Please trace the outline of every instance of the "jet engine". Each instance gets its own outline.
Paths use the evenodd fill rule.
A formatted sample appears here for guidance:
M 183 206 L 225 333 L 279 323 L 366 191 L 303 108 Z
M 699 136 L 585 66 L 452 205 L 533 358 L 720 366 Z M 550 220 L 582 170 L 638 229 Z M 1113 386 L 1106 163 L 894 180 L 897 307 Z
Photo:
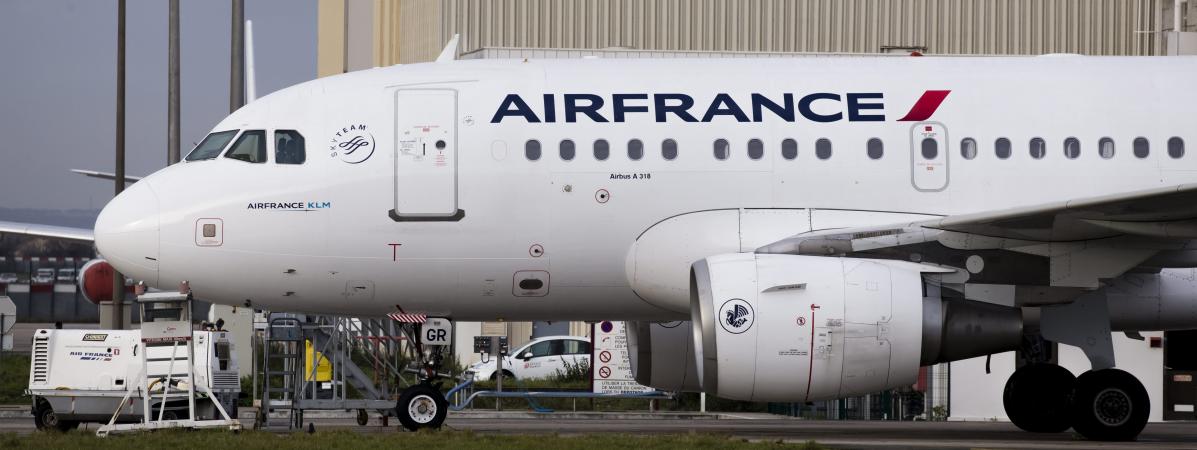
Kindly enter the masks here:
M 689 320 L 662 323 L 646 322 L 627 322 L 626 328 L 630 363 L 636 382 L 642 385 L 666 391 L 679 392 L 701 392 L 696 369 L 691 324 Z
M 111 301 L 113 297 L 114 279 L 115 269 L 104 259 L 93 259 L 80 268 L 77 280 L 79 289 L 85 299 L 97 305 L 102 302 Z M 132 286 L 126 286 L 126 292 L 133 292 Z
M 713 256 L 691 265 L 691 313 L 698 379 L 704 391 L 724 398 L 769 401 L 811 401 L 865 394 L 915 383 L 919 366 L 1017 349 L 1021 342 L 1022 316 L 1018 308 L 960 299 L 948 300 L 924 292 L 939 292 L 924 280 L 924 272 L 952 272 L 942 267 L 892 260 L 744 253 Z

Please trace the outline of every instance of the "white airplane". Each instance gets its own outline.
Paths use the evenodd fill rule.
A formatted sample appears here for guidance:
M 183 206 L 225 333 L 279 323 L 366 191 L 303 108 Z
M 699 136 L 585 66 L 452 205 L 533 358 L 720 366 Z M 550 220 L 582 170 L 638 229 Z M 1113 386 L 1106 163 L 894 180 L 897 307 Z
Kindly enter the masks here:
M 167 290 L 186 280 L 197 295 L 212 302 L 272 310 L 372 316 L 398 312 L 463 320 L 629 320 L 637 379 L 650 386 L 756 401 L 811 401 L 863 394 L 914 383 L 920 366 L 1015 350 L 1028 362 L 1010 378 L 1003 401 L 1013 423 L 1031 432 L 1058 432 L 1071 428 L 1094 440 L 1131 440 L 1145 427 L 1150 407 L 1146 390 L 1132 375 L 1115 368 L 1110 333 L 1197 328 L 1197 154 L 1186 153 L 1197 140 L 1194 57 L 867 57 L 771 59 L 498 60 L 446 61 L 365 70 L 311 81 L 264 96 L 227 117 L 181 162 L 143 178 L 104 207 L 93 232 L 98 250 L 117 270 Z M 1055 364 L 1043 340 L 1079 346 L 1094 366 L 1078 377 Z M 440 426 L 444 399 L 416 412 L 407 394 L 397 409 L 421 426 Z M 0 231 L 88 239 L 88 232 L 5 223 Z

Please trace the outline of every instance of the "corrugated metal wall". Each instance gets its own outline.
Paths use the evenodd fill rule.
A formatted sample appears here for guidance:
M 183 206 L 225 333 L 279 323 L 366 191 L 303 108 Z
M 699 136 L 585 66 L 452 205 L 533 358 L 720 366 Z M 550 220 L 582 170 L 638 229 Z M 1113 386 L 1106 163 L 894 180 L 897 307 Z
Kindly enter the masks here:
M 876 53 L 891 47 L 924 48 L 932 54 L 1016 54 L 1077 53 L 1097 55 L 1155 55 L 1160 18 L 1160 0 L 442 0 L 406 0 L 395 2 L 378 0 L 376 27 L 383 26 L 376 52 L 379 65 L 432 59 L 451 34 L 462 34 L 462 53 L 486 47 L 581 48 L 627 47 L 636 49 L 786 52 L 831 52 Z

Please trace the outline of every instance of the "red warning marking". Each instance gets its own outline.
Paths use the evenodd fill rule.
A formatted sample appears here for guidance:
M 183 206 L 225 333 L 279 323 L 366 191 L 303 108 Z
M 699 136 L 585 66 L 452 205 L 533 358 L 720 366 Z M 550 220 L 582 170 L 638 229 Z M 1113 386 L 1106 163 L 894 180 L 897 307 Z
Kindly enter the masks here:
M 803 326 L 806 324 L 806 320 L 805 317 L 800 317 L 797 317 L 797 321 L 796 321 L 798 326 Z
M 805 395 L 805 400 L 809 402 L 810 394 L 810 389 L 812 384 L 814 352 L 815 334 L 815 310 L 820 308 L 815 304 L 811 304 L 811 321 L 812 325 L 811 330 L 809 354 L 808 375 L 808 380 Z
M 606 363 L 610 362 L 611 358 L 612 357 L 610 352 L 605 350 L 601 352 L 600 351 L 599 358 L 600 362 L 605 363 Z
M 611 375 L 611 370 L 608 366 L 603 366 L 599 368 L 599 375 L 600 377 L 605 379 L 610 377 Z

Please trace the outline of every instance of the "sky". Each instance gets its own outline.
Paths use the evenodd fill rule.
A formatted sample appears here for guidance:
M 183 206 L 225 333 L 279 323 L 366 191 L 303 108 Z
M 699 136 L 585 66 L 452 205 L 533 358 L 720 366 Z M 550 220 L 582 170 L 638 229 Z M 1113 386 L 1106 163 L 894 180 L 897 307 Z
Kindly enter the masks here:
M 0 208 L 100 209 L 112 198 L 113 182 L 71 174 L 68 169 L 114 170 L 117 0 L 0 0 Z M 126 168 L 128 175 L 144 176 L 167 165 L 167 2 L 163 0 L 128 0 L 126 59 Z M 229 113 L 230 0 L 182 0 L 180 9 L 181 87 L 181 151 L 184 155 Z M 316 0 L 245 0 L 246 18 L 253 21 L 258 97 L 316 77 Z

